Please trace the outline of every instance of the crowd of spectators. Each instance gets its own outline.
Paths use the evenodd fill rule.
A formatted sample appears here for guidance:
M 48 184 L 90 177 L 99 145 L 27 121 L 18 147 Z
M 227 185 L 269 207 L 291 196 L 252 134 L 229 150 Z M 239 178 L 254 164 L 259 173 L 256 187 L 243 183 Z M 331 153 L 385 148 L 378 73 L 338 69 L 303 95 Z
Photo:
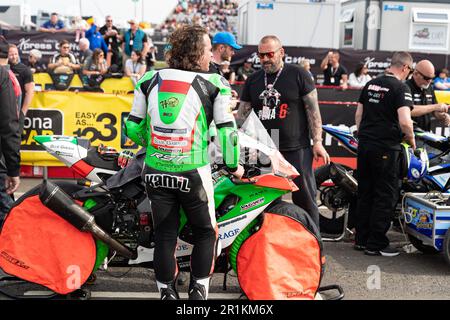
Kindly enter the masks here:
M 40 50 L 34 49 L 30 51 L 28 56 L 23 62 L 29 68 L 31 73 L 48 72 L 56 85 L 56 89 L 67 89 L 74 74 L 79 74 L 84 86 L 88 88 L 98 87 L 106 75 L 116 74 L 130 77 L 134 84 L 147 71 L 155 67 L 158 51 L 152 40 L 141 28 L 139 21 L 134 18 L 128 20 L 129 28 L 122 33 L 114 24 L 113 18 L 107 15 L 103 26 L 92 18 L 84 20 L 79 17 L 73 18 L 70 26 L 66 26 L 59 18 L 57 13 L 52 13 L 49 21 L 45 22 L 38 30 L 46 33 L 75 32 L 75 40 L 71 42 L 64 40 L 60 41 L 57 46 L 58 52 L 47 61 L 42 61 L 43 54 Z
M 450 82 L 449 73 L 448 69 L 444 69 L 446 68 L 440 70 L 438 75 L 434 80 L 434 88 L 437 90 L 441 90 L 450 91 Z
M 129 28 L 122 33 L 115 25 L 112 16 L 106 16 L 103 26 L 92 18 L 85 20 L 80 17 L 73 17 L 69 25 L 65 25 L 56 12 L 52 13 L 49 21 L 45 22 L 38 31 L 50 33 L 71 32 L 75 33 L 75 43 L 70 43 L 66 40 L 60 42 L 58 48 L 59 52 L 52 57 L 47 66 L 41 62 L 42 52 L 35 50 L 31 51 L 26 63 L 33 73 L 40 72 L 47 72 L 53 75 L 68 75 L 79 74 L 85 86 L 98 85 L 107 73 L 120 73 L 131 78 L 134 84 L 148 70 L 154 68 L 157 60 L 157 48 L 148 34 L 142 30 L 142 27 L 137 19 L 128 20 Z M 230 19 L 237 17 L 237 0 L 180 0 L 173 12 L 163 24 L 155 29 L 165 38 L 182 24 L 197 24 L 206 27 L 212 36 L 219 32 L 226 31 L 232 33 L 236 33 L 235 23 L 230 23 Z M 243 81 L 253 69 L 241 68 L 239 75 L 230 65 L 230 61 L 225 61 L 221 67 L 228 80 L 233 83 L 237 77 Z M 77 44 L 80 52 L 74 52 Z M 65 77 L 67 82 L 72 79 Z
M 176 29 L 183 24 L 191 24 L 200 25 L 208 29 L 208 30 L 212 38 L 217 32 L 226 31 L 235 34 L 237 33 L 235 20 L 238 14 L 238 2 L 230 0 L 179 0 L 177 5 L 172 14 L 163 24 L 156 29 L 156 34 L 161 35 L 163 41 Z

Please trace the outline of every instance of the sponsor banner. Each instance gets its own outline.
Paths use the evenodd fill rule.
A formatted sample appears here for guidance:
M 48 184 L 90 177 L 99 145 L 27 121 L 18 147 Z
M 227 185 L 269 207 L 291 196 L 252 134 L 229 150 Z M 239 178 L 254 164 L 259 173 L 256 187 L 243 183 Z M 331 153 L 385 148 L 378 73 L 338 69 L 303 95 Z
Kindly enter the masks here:
M 437 50 L 448 51 L 448 24 L 417 23 L 414 23 L 411 28 L 410 40 L 409 49 L 430 50 L 435 51 Z
M 64 39 L 68 40 L 71 44 L 71 51 L 78 58 L 80 54 L 78 45 L 75 41 L 75 33 L 58 33 L 52 34 L 37 32 L 33 32 L 13 31 L 11 30 L 6 32 L 5 36 L 8 42 L 15 44 L 19 47 L 20 54 L 22 60 L 26 59 L 31 49 L 39 49 L 43 54 L 43 62 L 47 63 L 53 55 L 59 52 L 59 42 Z M 376 75 L 382 73 L 390 64 L 390 59 L 393 53 L 389 51 L 380 51 L 356 50 L 347 48 L 338 50 L 341 54 L 341 63 L 347 68 L 349 73 L 353 72 L 357 64 L 361 62 L 367 63 L 369 67 L 369 75 Z M 412 31 L 411 40 L 412 38 L 411 48 L 421 50 L 441 48 L 448 48 L 447 38 L 448 31 L 443 29 L 442 27 L 426 25 L 422 26 L 417 24 Z M 285 51 L 285 62 L 295 64 L 304 59 L 310 59 L 312 73 L 317 76 L 319 83 L 322 78 L 322 72 L 320 68 L 321 61 L 332 48 L 290 47 L 284 47 Z M 256 54 L 257 50 L 257 46 L 250 46 L 246 45 L 240 50 L 236 51 L 236 55 L 233 58 L 232 65 L 237 66 L 242 65 L 245 60 L 249 58 L 253 59 L 253 67 L 257 69 L 261 67 L 259 59 Z M 447 65 L 448 55 L 442 54 L 434 54 L 413 52 L 412 54 L 415 60 L 428 59 L 432 61 L 437 70 L 443 68 Z M 163 56 L 165 43 L 158 43 L 158 60 L 164 60 Z
M 123 135 L 124 122 L 131 109 L 133 95 L 119 96 L 108 94 L 63 92 L 52 91 L 48 92 L 37 92 L 34 97 L 32 105 L 25 118 L 21 149 L 22 165 L 60 166 L 64 165 L 45 151 L 32 139 L 37 135 L 60 135 L 84 137 L 90 139 L 92 146 L 104 145 L 114 147 L 119 151 L 124 149 L 137 150 L 137 146 Z
M 339 49 L 341 60 L 341 64 L 347 68 L 350 75 L 355 70 L 358 63 L 367 63 L 369 70 L 370 76 L 376 76 L 384 72 L 390 65 L 393 52 L 387 51 L 356 50 L 352 49 Z M 316 77 L 317 83 L 320 84 L 323 77 L 323 73 L 320 66 L 322 60 L 330 50 L 336 50 L 331 48 L 290 47 L 284 47 L 285 51 L 284 63 L 295 64 L 304 59 L 310 60 L 311 67 L 311 71 Z M 253 63 L 253 68 L 257 69 L 261 68 L 260 60 L 257 56 L 257 46 L 244 46 L 241 50 L 237 51 L 232 61 L 232 66 L 237 67 L 244 63 L 250 57 Z M 447 65 L 448 55 L 440 54 L 434 54 L 415 52 L 411 53 L 415 62 L 425 59 L 431 60 L 437 70 L 444 68 Z
M 59 53 L 59 43 L 63 40 L 69 41 L 71 51 L 78 59 L 80 55 L 80 50 L 78 45 L 75 41 L 75 33 L 56 33 L 52 34 L 35 31 L 35 32 L 14 31 L 10 30 L 5 35 L 6 40 L 10 43 L 18 46 L 20 56 L 22 61 L 26 60 L 29 54 L 32 49 L 39 49 L 42 53 L 42 62 L 46 64 L 55 54 Z
M 389 67 L 391 62 L 392 52 L 388 51 L 378 51 L 358 50 L 346 49 L 340 51 L 341 55 L 341 63 L 347 68 L 349 73 L 353 72 L 359 62 L 367 64 L 369 71 L 369 75 L 374 76 L 384 73 L 385 69 Z M 415 52 L 411 52 L 415 63 L 421 60 L 426 59 L 430 60 L 434 65 L 437 71 L 438 70 L 445 67 L 447 62 L 448 55 L 423 53 Z

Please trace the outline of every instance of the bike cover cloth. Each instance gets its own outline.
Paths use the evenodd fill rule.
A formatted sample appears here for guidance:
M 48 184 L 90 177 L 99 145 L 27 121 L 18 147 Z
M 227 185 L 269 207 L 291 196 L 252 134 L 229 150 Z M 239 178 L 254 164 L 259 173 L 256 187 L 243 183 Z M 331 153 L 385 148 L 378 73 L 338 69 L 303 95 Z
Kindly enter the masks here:
M 262 223 L 257 231 L 250 235 L 241 245 L 238 251 L 236 261 L 236 270 L 241 288 L 250 300 L 287 300 L 314 299 L 319 288 L 324 268 L 325 259 L 322 255 L 322 244 L 319 232 L 305 211 L 294 205 L 286 203 L 282 203 L 271 208 L 264 215 Z
M 144 161 L 146 154 L 146 148 L 141 148 L 137 153 L 134 159 L 125 167 L 112 176 L 106 181 L 106 185 L 109 190 L 115 189 L 116 188 L 120 188 L 131 181 L 137 178 L 141 178 L 142 171 L 144 166 Z
M 86 281 L 93 270 L 96 259 L 96 245 L 91 234 L 82 232 L 77 229 L 44 205 L 36 194 L 27 194 L 12 208 L 5 221 L 0 234 L 0 267 L 4 272 L 27 281 L 44 286 L 60 294 L 67 294 L 80 288 Z

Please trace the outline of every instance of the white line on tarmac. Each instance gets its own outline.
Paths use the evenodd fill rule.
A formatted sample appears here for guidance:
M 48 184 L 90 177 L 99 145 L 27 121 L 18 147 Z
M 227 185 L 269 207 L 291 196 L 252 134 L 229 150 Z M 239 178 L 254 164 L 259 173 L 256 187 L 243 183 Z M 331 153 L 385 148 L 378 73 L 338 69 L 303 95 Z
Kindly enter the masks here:
M 99 291 L 97 292 L 93 291 L 95 292 L 91 292 L 91 298 L 104 299 L 160 299 L 160 294 L 156 292 L 103 292 Z M 238 300 L 242 294 L 238 293 L 210 293 L 208 298 L 212 300 Z M 23 294 L 27 296 L 42 295 L 48 295 L 53 292 L 47 291 L 28 291 Z M 188 294 L 181 291 L 180 296 L 181 299 L 188 299 Z

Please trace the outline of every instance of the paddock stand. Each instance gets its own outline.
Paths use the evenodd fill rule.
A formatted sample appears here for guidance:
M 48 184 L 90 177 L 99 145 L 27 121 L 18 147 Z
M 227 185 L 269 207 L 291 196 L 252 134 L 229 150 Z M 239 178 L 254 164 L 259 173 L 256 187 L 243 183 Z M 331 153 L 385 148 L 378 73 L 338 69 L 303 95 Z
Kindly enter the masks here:
M 334 237 L 322 237 L 322 241 L 327 242 L 339 242 L 343 240 L 347 235 L 353 235 L 353 232 L 349 229 L 348 228 L 348 220 L 349 210 L 348 205 L 344 210 L 344 219 L 343 228 L 342 232 Z M 336 212 L 333 212 L 333 217 L 336 218 Z

